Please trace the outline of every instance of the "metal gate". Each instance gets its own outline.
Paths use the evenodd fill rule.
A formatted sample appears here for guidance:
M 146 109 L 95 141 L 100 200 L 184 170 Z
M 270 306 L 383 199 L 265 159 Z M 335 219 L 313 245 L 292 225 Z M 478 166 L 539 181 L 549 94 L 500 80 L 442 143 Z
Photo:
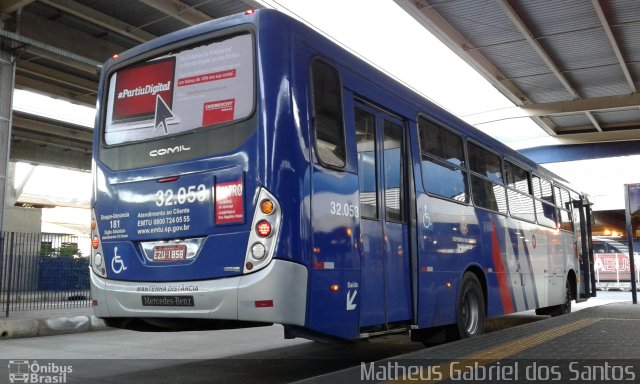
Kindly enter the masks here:
M 86 307 L 91 305 L 89 282 L 89 266 L 90 240 L 89 236 L 82 236 L 58 234 L 34 233 L 0 232 L 0 307 L 6 317 L 13 311 L 41 310 Z

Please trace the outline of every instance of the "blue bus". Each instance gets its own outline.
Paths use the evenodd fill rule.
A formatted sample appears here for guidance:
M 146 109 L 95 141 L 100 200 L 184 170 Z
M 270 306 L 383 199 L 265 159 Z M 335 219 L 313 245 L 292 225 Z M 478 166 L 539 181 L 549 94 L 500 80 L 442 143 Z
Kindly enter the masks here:
M 287 338 L 354 340 L 394 332 L 408 332 L 419 342 L 441 335 L 448 339 L 482 334 L 485 318 L 532 309 L 541 314 L 557 315 L 569 312 L 572 300 L 584 300 L 593 294 L 589 201 L 562 179 L 468 125 L 299 22 L 273 10 L 260 10 L 214 20 L 154 39 L 109 60 L 103 68 L 98 99 L 93 158 L 92 238 L 91 279 L 95 313 L 113 326 L 132 329 L 209 329 L 282 324 Z

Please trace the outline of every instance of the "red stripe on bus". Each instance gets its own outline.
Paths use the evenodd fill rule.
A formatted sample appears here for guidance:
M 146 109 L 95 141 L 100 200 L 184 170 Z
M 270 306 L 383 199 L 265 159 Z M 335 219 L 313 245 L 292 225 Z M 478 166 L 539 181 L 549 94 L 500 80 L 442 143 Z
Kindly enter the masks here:
M 494 223 L 491 220 L 492 246 L 492 255 L 497 278 L 501 301 L 503 306 L 504 313 L 506 314 L 515 312 L 513 304 L 508 276 L 503 259 L 499 240 Z

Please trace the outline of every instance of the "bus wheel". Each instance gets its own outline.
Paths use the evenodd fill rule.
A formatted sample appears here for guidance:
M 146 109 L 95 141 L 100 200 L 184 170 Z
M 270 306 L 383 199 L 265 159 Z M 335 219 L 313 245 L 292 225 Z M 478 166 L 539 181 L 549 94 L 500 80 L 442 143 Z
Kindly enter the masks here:
M 478 279 L 473 273 L 468 272 L 463 275 L 457 300 L 457 307 L 456 314 L 458 331 L 460 338 L 467 338 L 480 335 L 484 332 L 485 311 L 484 294 Z
M 565 290 L 565 296 L 564 303 L 559 305 L 548 307 L 536 309 L 536 315 L 549 315 L 554 317 L 571 313 L 572 305 L 572 297 L 570 281 L 567 279 Z
M 565 300 L 563 304 L 559 306 L 558 311 L 558 315 L 562 315 L 571 313 L 572 305 L 572 296 L 570 283 L 568 278 L 567 280 L 565 290 Z

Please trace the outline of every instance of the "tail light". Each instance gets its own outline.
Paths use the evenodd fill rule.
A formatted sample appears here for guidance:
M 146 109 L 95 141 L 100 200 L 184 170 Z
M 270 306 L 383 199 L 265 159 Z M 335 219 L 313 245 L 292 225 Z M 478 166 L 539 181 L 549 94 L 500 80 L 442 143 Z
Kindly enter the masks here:
M 261 201 L 260 206 L 261 212 L 265 214 L 265 215 L 269 215 L 274 212 L 274 205 L 273 201 L 269 199 L 266 199 Z
M 95 215 L 92 209 L 91 234 L 91 263 L 91 267 L 94 272 L 98 275 L 102 277 L 106 277 L 106 271 L 104 255 L 101 242 L 100 243 L 99 231 Z
M 262 243 L 254 243 L 251 249 L 251 256 L 256 260 L 262 260 L 266 255 L 266 249 Z
M 266 189 L 262 188 L 258 197 L 258 206 L 255 211 L 251 226 L 252 230 L 248 241 L 245 259 L 244 273 L 254 272 L 267 266 L 273 257 L 275 247 L 282 218 L 282 214 L 279 203 Z
M 256 229 L 257 235 L 263 238 L 266 238 L 270 236 L 272 231 L 271 224 L 266 220 L 262 220 L 257 224 Z

